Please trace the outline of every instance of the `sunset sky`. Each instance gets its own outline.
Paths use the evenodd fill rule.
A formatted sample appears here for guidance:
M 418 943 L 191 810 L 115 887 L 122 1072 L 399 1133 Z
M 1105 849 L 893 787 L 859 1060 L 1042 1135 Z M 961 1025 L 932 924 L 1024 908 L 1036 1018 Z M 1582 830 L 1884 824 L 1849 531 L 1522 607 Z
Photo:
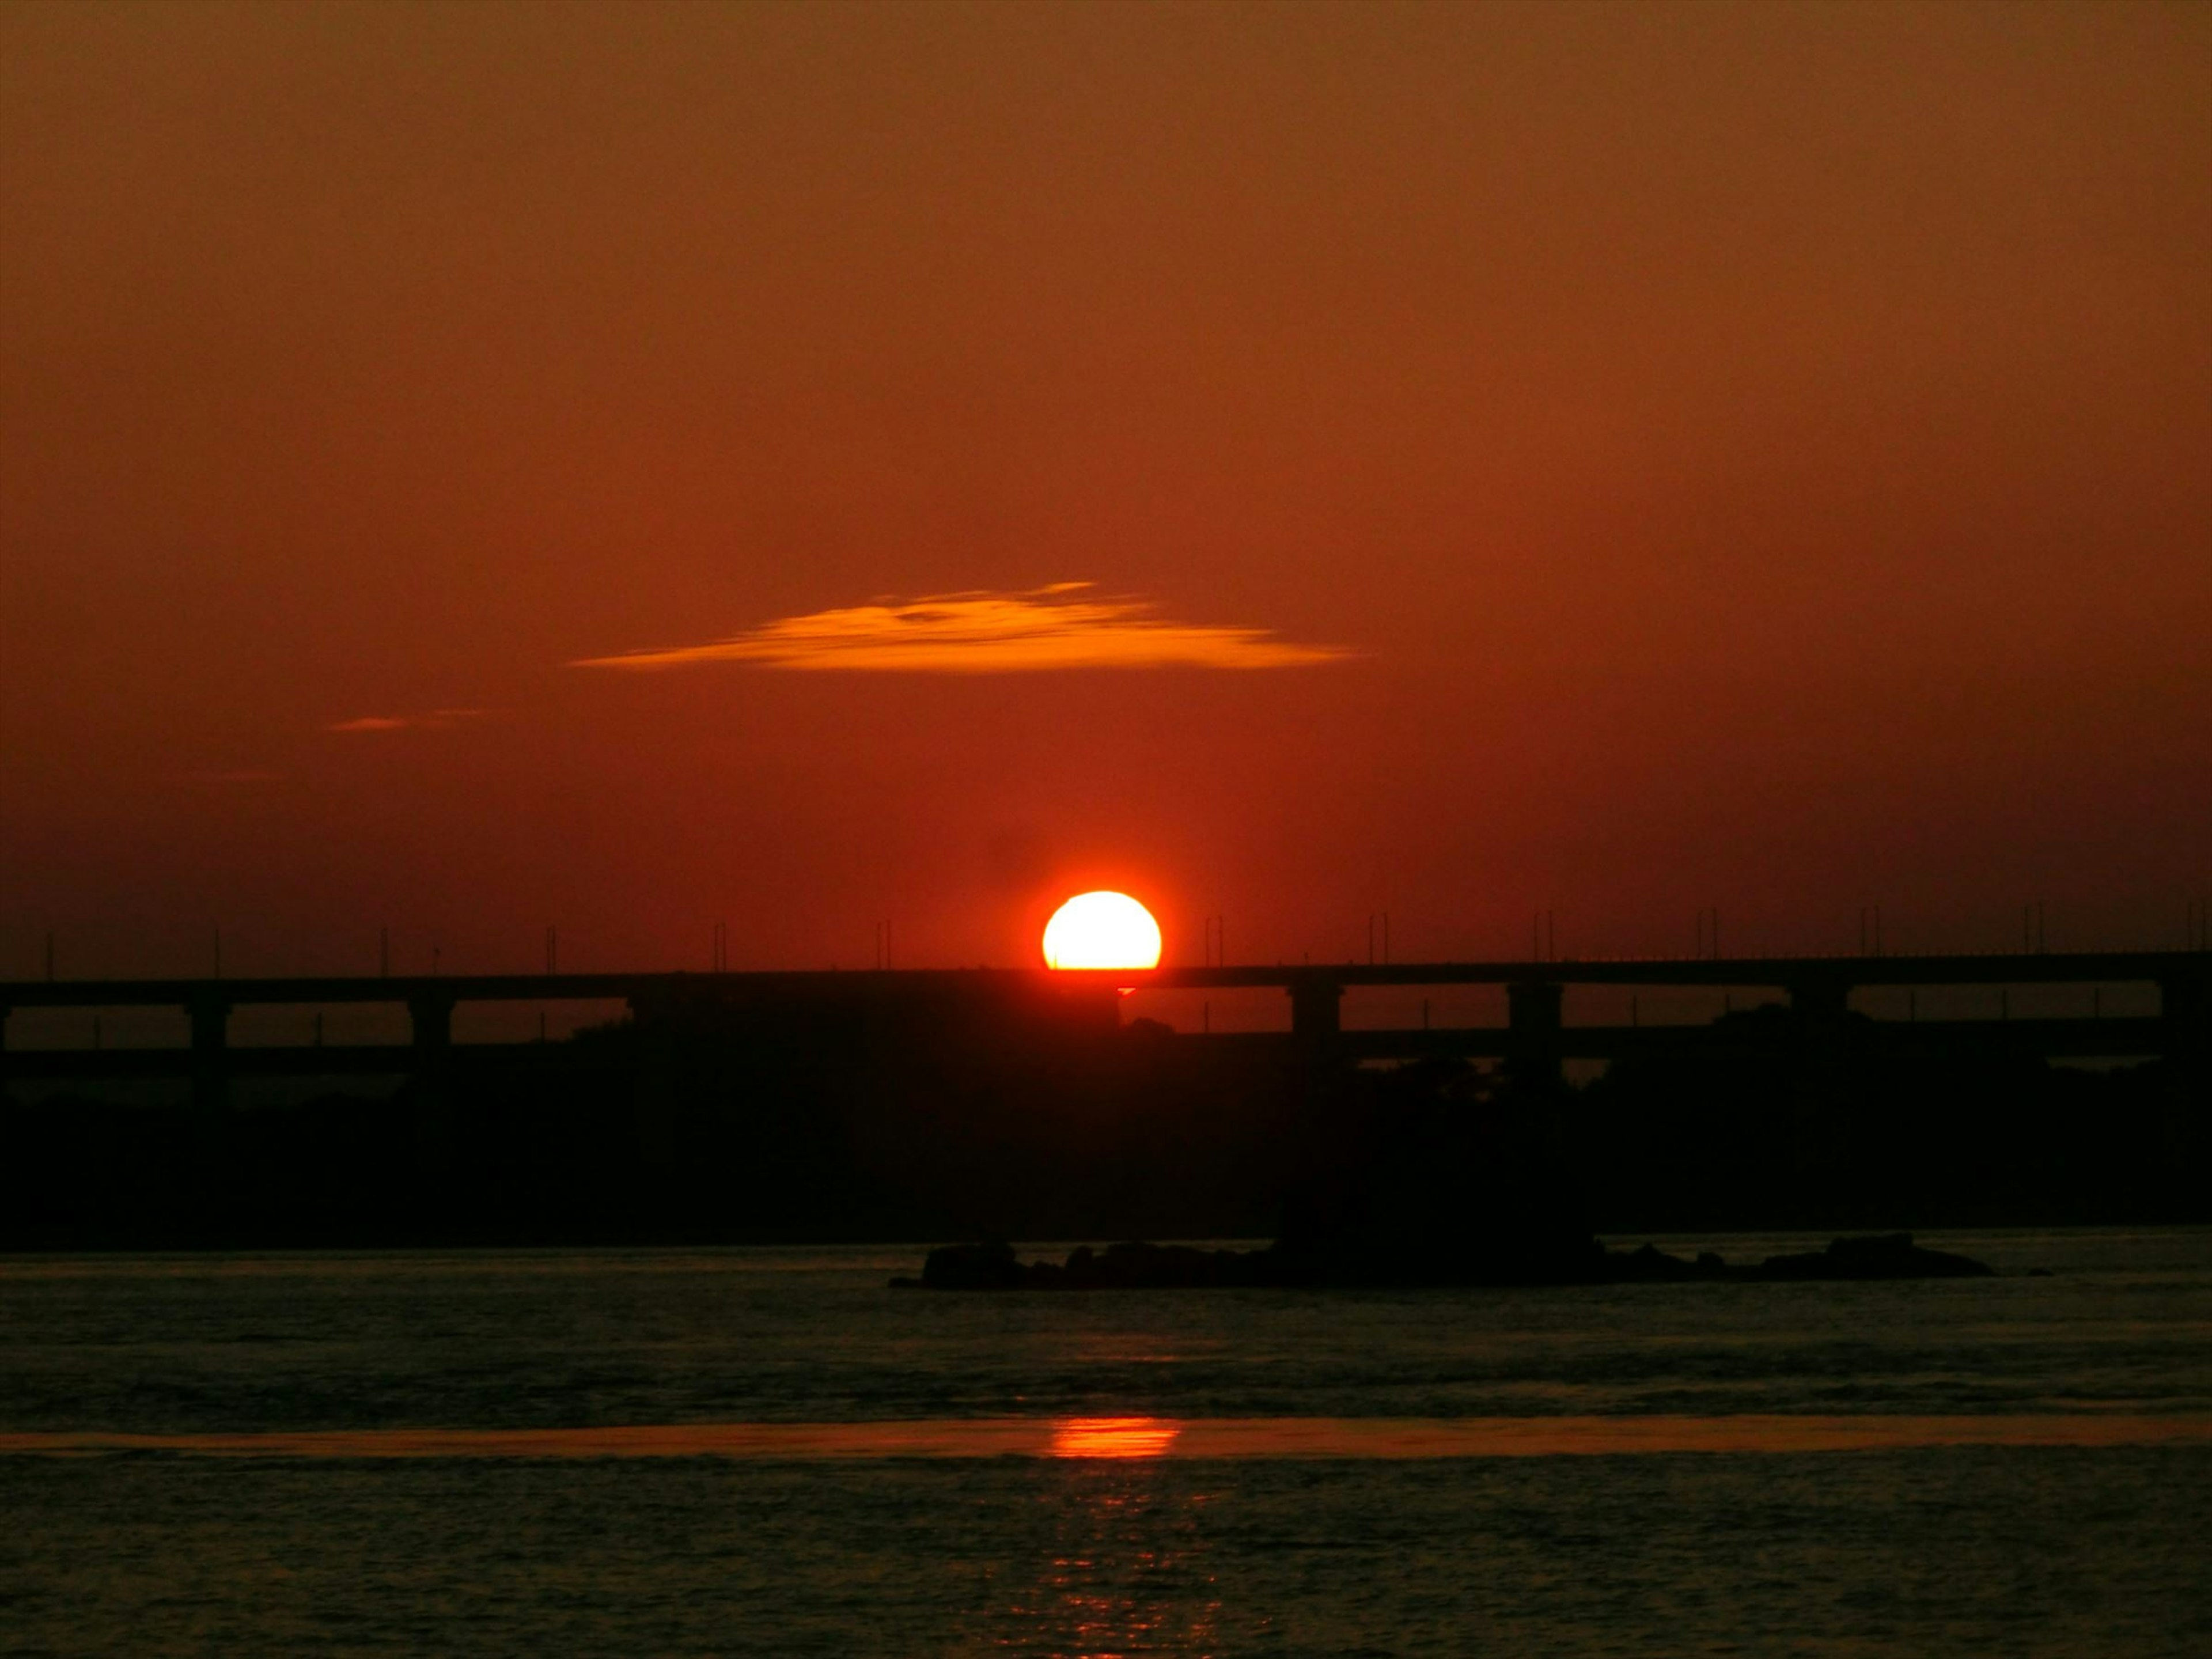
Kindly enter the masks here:
M 705 967 L 718 920 L 734 967 L 866 965 L 889 918 L 903 965 L 1026 962 L 1057 899 L 1104 885 L 1143 896 L 1184 961 L 1218 912 L 1232 960 L 1364 956 L 1369 914 L 1389 911 L 1399 958 L 1518 954 L 1547 908 L 1565 954 L 1688 951 L 1708 903 L 1742 951 L 1850 948 L 1870 903 L 1895 948 L 2002 946 L 2039 898 L 2051 945 L 2181 943 L 2185 903 L 2212 891 L 2212 5 L 746 6 L 49 5 L 0 7 L 0 976 L 35 973 L 50 929 L 69 973 L 198 971 L 219 921 L 228 972 L 371 969 L 386 926 L 398 968 L 526 969 L 557 923 L 564 967 Z

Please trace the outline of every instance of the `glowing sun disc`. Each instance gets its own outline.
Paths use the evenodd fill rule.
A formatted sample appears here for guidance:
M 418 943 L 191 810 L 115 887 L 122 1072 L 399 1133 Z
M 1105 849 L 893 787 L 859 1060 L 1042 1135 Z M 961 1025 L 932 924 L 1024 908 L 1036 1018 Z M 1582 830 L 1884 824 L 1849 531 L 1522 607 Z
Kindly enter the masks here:
M 1048 969 L 1149 969 L 1158 966 L 1162 949 L 1162 935 L 1157 922 L 1143 905 L 1124 894 L 1107 890 L 1080 894 L 1066 901 L 1053 915 L 1043 932 L 1042 951 Z

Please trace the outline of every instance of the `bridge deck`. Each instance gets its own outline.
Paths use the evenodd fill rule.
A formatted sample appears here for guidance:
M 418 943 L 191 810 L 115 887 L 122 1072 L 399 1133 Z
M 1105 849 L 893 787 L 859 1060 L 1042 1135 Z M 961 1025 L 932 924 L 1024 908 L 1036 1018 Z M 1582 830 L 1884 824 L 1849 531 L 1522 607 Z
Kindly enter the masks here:
M 423 999 L 453 1002 L 616 1000 L 686 994 L 869 996 L 988 985 L 1043 987 L 1053 983 L 1167 990 L 1260 988 L 1553 984 L 1576 985 L 1789 988 L 1808 983 L 1839 987 L 2154 982 L 2212 975 L 2212 953 L 2175 950 L 1972 955 L 1573 959 L 1402 963 L 1310 963 L 1049 972 L 1042 969 L 1004 969 L 531 974 L 453 975 L 27 981 L 0 981 L 0 1008 L 408 1003 Z
M 2124 1058 L 2157 1054 L 2168 1039 L 2163 1022 L 2153 1017 L 1972 1021 L 1871 1021 L 1851 1028 L 1853 1042 L 1878 1048 L 1978 1054 L 2019 1053 L 2066 1058 Z M 230 1046 L 222 1051 L 222 1068 L 230 1077 L 401 1076 L 414 1073 L 422 1062 L 413 1044 Z M 1547 1046 L 1561 1059 L 1596 1060 L 1702 1054 L 1756 1046 L 1757 1040 L 1722 1024 L 1565 1026 Z M 20 1049 L 8 1054 L 7 1075 L 20 1080 L 185 1079 L 193 1076 L 201 1059 L 188 1047 Z M 1343 1030 L 1332 1040 L 1346 1059 L 1504 1058 L 1515 1052 L 1515 1036 L 1507 1026 Z M 558 1059 L 565 1052 L 558 1043 L 499 1042 L 456 1044 L 442 1051 L 442 1065 L 462 1074 Z M 1178 1034 L 1171 1041 L 1219 1052 L 1254 1054 L 1285 1050 L 1298 1040 L 1288 1032 Z

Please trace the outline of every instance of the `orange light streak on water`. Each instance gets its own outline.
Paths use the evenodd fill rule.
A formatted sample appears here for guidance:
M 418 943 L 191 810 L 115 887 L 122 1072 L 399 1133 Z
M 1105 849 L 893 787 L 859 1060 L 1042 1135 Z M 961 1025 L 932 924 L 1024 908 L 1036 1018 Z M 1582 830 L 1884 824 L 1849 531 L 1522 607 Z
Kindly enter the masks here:
M 2212 1443 L 2212 1414 L 2132 1414 L 2117 1412 L 1967 1416 L 1885 1415 L 1583 1416 L 1444 1419 L 1269 1418 L 1169 1419 L 1151 1418 L 920 1419 L 823 1423 L 714 1423 L 536 1429 L 394 1428 L 235 1433 L 153 1434 L 46 1431 L 0 1433 L 0 1455 L 70 1455 L 150 1451 L 201 1456 L 363 1459 L 419 1458 L 574 1459 L 715 1456 L 742 1459 L 860 1460 L 909 1457 L 1427 1459 L 1681 1453 L 1808 1453 L 1969 1445 L 2097 1447 Z
M 1158 1457 L 1167 1453 L 1184 1426 L 1175 1420 L 1146 1417 L 1067 1419 L 1054 1425 L 1049 1455 L 1060 1458 L 1143 1459 Z

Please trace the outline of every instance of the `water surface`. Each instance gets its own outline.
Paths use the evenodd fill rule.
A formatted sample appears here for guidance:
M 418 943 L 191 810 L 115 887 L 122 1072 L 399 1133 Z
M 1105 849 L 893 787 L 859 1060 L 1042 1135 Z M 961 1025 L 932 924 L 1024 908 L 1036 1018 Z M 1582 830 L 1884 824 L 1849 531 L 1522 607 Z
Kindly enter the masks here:
M 2212 1648 L 2212 1231 L 1929 1236 L 1999 1265 L 2007 1277 L 1898 1285 L 1701 1284 L 1405 1294 L 1243 1291 L 945 1296 L 889 1291 L 914 1250 L 450 1254 L 0 1260 L 0 1645 L 18 1652 L 866 1653 L 1803 1652 L 2197 1655 Z M 1743 1259 L 1820 1240 L 1674 1240 Z

